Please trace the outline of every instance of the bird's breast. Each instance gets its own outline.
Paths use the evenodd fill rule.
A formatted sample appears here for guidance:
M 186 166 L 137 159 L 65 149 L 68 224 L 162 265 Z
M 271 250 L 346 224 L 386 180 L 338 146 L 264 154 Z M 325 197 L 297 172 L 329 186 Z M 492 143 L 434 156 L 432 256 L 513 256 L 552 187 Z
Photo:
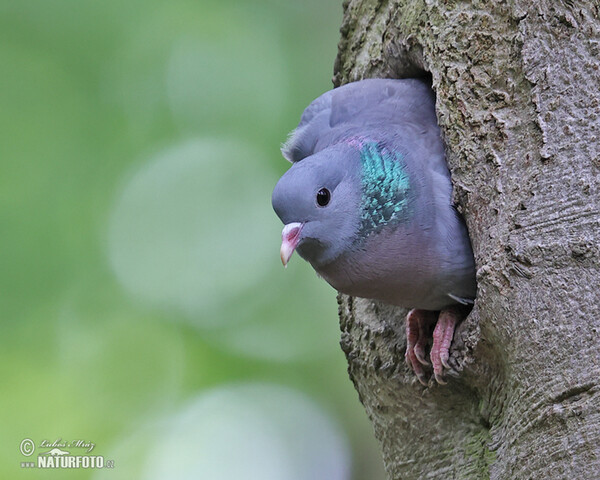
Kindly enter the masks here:
M 437 310 L 454 302 L 448 296 L 457 280 L 448 271 L 447 259 L 440 258 L 439 251 L 426 236 L 416 231 L 399 231 L 389 232 L 383 231 L 367 238 L 361 248 L 342 255 L 330 264 L 316 268 L 317 272 L 331 285 L 340 292 L 353 296 L 380 300 L 390 304 L 413 308 Z M 466 269 L 464 273 L 468 275 L 472 273 Z

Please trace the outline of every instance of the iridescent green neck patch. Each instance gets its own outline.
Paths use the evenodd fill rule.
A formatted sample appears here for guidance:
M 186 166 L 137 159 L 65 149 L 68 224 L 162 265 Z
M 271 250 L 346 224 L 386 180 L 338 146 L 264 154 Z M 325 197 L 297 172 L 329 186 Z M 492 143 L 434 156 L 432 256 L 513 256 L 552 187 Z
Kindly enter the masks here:
M 410 181 L 402 155 L 385 149 L 375 142 L 362 143 L 360 150 L 360 155 L 362 166 L 362 196 L 361 231 L 367 234 L 380 230 L 384 226 L 398 223 L 407 218 L 409 204 Z

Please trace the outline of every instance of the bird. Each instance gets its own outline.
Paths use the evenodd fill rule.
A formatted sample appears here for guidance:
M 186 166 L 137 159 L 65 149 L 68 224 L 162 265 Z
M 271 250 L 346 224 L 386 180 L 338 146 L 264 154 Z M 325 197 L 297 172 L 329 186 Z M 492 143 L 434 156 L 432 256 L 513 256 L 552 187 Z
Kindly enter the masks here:
M 444 369 L 448 369 L 449 350 L 456 326 L 470 310 L 476 296 L 475 261 L 465 221 L 452 202 L 452 185 L 443 142 L 435 111 L 435 95 L 429 84 L 420 79 L 366 79 L 340 86 L 321 95 L 304 110 L 298 125 L 281 148 L 282 154 L 292 165 L 277 182 L 272 194 L 272 207 L 284 225 L 280 253 L 282 264 L 286 266 L 295 251 L 314 268 L 318 275 L 340 292 L 352 296 L 376 300 L 410 309 L 406 319 L 406 362 L 421 383 L 427 386 L 428 350 L 434 377 L 438 384 L 445 384 Z

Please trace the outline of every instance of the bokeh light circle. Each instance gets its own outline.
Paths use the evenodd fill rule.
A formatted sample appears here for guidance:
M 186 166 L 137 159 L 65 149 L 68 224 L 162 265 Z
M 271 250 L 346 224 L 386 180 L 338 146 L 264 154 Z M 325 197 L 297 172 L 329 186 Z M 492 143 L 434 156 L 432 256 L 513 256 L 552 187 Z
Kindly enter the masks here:
M 236 140 L 193 140 L 166 150 L 152 158 L 130 177 L 119 195 L 110 218 L 108 252 L 111 265 L 119 280 L 126 290 L 149 305 L 177 310 L 203 326 L 222 324 L 226 320 L 216 314 L 219 307 L 230 302 L 267 273 L 273 257 L 272 232 L 266 226 L 274 222 L 269 200 L 270 193 L 275 180 L 260 154 L 248 145 Z
M 229 36 L 221 34 L 210 40 L 201 37 L 185 36 L 176 41 L 168 62 L 166 85 L 170 108 L 179 123 L 197 128 L 210 128 L 228 129 L 232 125 L 238 125 L 242 128 L 271 128 L 276 125 L 286 100 L 286 80 L 284 75 L 283 56 L 273 34 L 262 32 L 259 26 L 250 32 L 244 24 L 245 36 L 232 29 Z
M 261 383 L 244 383 L 218 387 L 200 394 L 175 414 L 157 420 L 150 426 L 142 426 L 137 434 L 130 435 L 106 455 L 124 469 L 97 473 L 96 479 L 140 478 L 146 480 L 172 480 L 195 479 L 227 480 L 347 480 L 351 478 L 351 463 L 347 439 L 331 416 L 312 400 L 299 391 L 273 384 Z

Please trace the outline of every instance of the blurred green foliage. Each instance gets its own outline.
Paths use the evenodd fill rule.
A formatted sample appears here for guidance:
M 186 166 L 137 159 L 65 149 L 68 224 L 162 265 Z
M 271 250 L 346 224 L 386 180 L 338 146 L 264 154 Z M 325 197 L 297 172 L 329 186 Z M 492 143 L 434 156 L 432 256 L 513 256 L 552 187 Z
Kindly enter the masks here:
M 353 479 L 383 479 L 369 425 L 345 372 L 345 361 L 339 349 L 335 293 L 296 257 L 285 272 L 278 259 L 280 224 L 270 208 L 270 189 L 287 166 L 277 150 L 307 104 L 330 86 L 342 6 L 336 1 L 257 0 L 253 1 L 129 0 L 1 0 L 0 5 L 0 183 L 0 308 L 3 316 L 0 343 L 0 478 L 96 478 L 90 469 L 39 471 L 22 468 L 21 440 L 83 439 L 96 443 L 96 454 L 115 457 L 115 473 L 101 478 L 143 478 L 143 455 L 119 458 L 119 447 L 128 439 L 153 435 L 150 425 L 180 410 L 190 398 L 233 381 L 270 382 L 306 393 L 339 425 L 351 444 Z

